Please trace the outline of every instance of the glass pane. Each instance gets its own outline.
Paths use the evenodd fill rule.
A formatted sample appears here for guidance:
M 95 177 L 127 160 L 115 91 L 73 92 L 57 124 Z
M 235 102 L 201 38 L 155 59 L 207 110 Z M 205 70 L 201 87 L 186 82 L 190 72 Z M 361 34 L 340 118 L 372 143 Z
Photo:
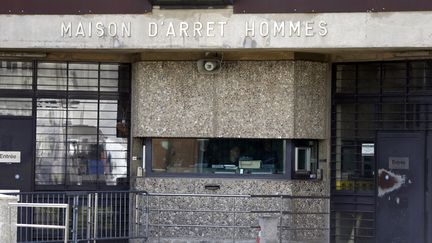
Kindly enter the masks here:
M 98 64 L 84 64 L 70 63 L 68 72 L 69 76 L 69 90 L 73 91 L 77 90 L 88 91 L 98 91 L 98 68 L 99 68 Z
M 37 185 L 49 185 L 64 184 L 65 164 L 65 155 L 66 151 L 65 147 L 66 133 L 65 124 L 66 126 L 66 100 L 62 99 L 37 99 L 37 116 L 36 139 L 36 163 L 35 180 Z
M 100 130 L 102 134 L 102 143 L 107 155 L 107 169 L 105 173 L 106 185 L 116 185 L 127 179 L 127 154 L 128 148 L 129 120 L 121 115 L 122 111 L 124 108 L 123 102 L 115 100 L 101 100 L 99 113 L 100 119 Z
M 32 114 L 32 99 L 30 98 L 0 98 L 0 115 L 11 116 L 31 116 Z
M 298 168 L 296 169 L 301 170 L 306 170 L 307 167 L 306 166 L 307 161 L 306 160 L 306 151 L 308 150 L 304 149 L 299 149 L 298 152 Z
M 410 62 L 409 65 L 409 71 L 410 77 L 409 84 L 410 90 L 416 91 L 417 90 L 431 90 L 432 88 L 432 62 L 428 61 L 416 61 L 414 62 Z
M 107 91 L 116 92 L 118 91 L 119 75 L 119 65 L 107 64 L 103 64 L 105 65 L 101 65 L 100 78 L 100 90 L 103 91 Z
M 380 91 L 380 65 L 378 64 L 373 63 L 371 64 L 359 64 L 358 67 L 358 92 L 359 94 L 364 93 L 379 93 Z
M 383 92 L 405 92 L 405 89 L 407 85 L 407 67 L 406 63 L 384 63 L 383 65 L 382 63 L 383 73 Z
M 405 125 L 405 105 L 403 104 L 383 104 L 382 107 L 382 125 L 383 129 L 404 129 Z
M 377 123 L 375 117 L 375 105 L 373 104 L 359 104 L 357 105 L 358 113 L 358 117 L 357 130 L 358 136 L 356 136 L 360 139 L 367 140 L 374 139 L 375 137 L 375 129 L 377 129 Z
M 152 139 L 152 171 L 157 172 L 194 173 L 225 174 L 280 174 L 284 173 L 284 145 L 283 140 L 238 139 Z
M 97 123 L 98 100 L 69 100 L 68 114 L 67 141 L 68 148 L 67 167 L 67 178 L 66 183 L 72 185 L 80 185 L 94 182 L 103 178 L 98 175 L 104 176 L 106 157 L 104 153 L 103 148 L 98 145 L 98 135 L 101 136 L 101 132 L 97 128 Z
M 336 92 L 339 93 L 355 93 L 355 89 L 356 89 L 355 85 L 356 81 L 356 65 L 339 65 L 337 66 L 336 77 Z
M 32 67 L 32 62 L 28 62 L 6 61 L 0 61 L 0 89 L 32 89 L 32 78 L 33 74 Z
M 38 63 L 38 71 L 37 84 L 37 88 L 41 90 L 67 90 L 67 63 L 46 63 L 40 62 L 42 63 Z

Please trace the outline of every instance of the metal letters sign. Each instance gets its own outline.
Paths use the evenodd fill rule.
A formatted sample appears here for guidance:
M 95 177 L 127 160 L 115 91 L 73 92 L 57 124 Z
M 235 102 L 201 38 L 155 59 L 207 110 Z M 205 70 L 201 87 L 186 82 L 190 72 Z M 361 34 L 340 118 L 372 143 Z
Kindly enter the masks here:
M 409 169 L 409 157 L 389 157 L 389 169 Z
M 0 163 L 20 163 L 21 161 L 21 152 L 19 151 L 0 151 Z

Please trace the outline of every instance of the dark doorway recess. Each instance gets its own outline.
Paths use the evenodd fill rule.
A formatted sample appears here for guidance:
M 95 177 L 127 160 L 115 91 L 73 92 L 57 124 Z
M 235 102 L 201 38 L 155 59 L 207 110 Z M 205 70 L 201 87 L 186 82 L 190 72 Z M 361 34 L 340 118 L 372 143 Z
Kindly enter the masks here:
M 33 168 L 32 164 L 33 158 L 33 147 L 32 142 L 34 141 L 33 136 L 33 119 L 29 118 L 9 117 L 0 117 L 0 153 L 7 156 L 9 152 L 14 158 L 10 158 L 13 163 L 4 162 L 0 164 L 0 188 L 8 190 L 18 190 L 27 192 L 32 190 L 32 180 Z M 15 157 L 15 156 L 21 157 L 19 159 Z
M 333 64 L 332 82 L 331 169 L 331 230 L 332 242 L 432 242 L 431 230 L 431 174 L 432 140 L 430 136 L 432 128 L 432 60 L 412 60 L 406 61 L 350 63 Z M 388 232 L 392 232 L 393 236 L 389 236 Z M 383 194 L 383 189 L 389 191 Z M 403 184 L 398 186 L 402 179 Z

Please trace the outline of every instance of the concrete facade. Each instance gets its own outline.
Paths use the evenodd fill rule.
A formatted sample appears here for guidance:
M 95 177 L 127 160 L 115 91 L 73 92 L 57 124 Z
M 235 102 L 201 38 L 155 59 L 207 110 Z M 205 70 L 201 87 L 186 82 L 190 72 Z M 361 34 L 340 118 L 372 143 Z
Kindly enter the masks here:
M 0 195 L 0 242 L 11 243 L 17 242 L 17 225 L 16 227 L 17 219 L 17 208 L 13 206 L 9 206 L 9 203 L 15 203 L 18 201 L 18 197 L 1 194 Z
M 150 227 L 148 232 L 151 239 L 163 238 L 163 242 L 194 242 L 198 239 L 208 239 L 203 242 L 219 242 L 236 240 L 237 243 L 243 240 L 254 240 L 257 236 L 257 230 L 248 226 L 258 226 L 260 217 L 265 216 L 277 217 L 286 228 L 282 231 L 282 235 L 277 231 L 283 242 L 328 242 L 329 213 L 329 199 L 308 199 L 300 198 L 296 199 L 273 197 L 248 197 L 248 195 L 279 195 L 316 196 L 329 196 L 329 185 L 324 181 L 294 181 L 254 179 L 229 179 L 215 178 L 211 179 L 177 178 L 136 178 L 135 185 L 137 190 L 145 190 L 158 193 L 194 194 L 198 196 L 152 196 L 147 201 L 142 199 L 141 204 L 147 203 L 152 210 L 147 217 L 143 215 L 140 219 L 142 223 L 149 221 L 150 224 L 183 225 L 220 225 L 225 227 L 212 228 L 188 227 Z M 219 184 L 221 189 L 217 191 L 209 191 L 203 187 L 208 184 Z M 211 197 L 199 196 L 208 193 L 224 195 L 240 195 L 231 197 Z M 207 213 L 203 212 L 188 212 L 183 210 L 220 210 L 220 212 Z M 319 228 L 322 230 L 292 230 L 297 228 Z M 246 226 L 243 228 L 228 228 L 233 225 Z M 279 217 L 281 210 L 289 213 Z M 260 211 L 274 211 L 274 213 L 257 213 Z M 157 209 L 167 210 L 172 209 L 175 211 L 158 211 Z M 239 213 L 242 211 L 251 213 Z M 234 211 L 238 213 L 227 212 Z
M 346 13 L 286 14 L 262 14 L 258 15 L 244 14 L 233 14 L 231 9 L 213 10 L 184 10 L 180 11 L 160 10 L 155 9 L 152 13 L 141 15 L 16 15 L 6 15 L 0 16 L 0 28 L 2 48 L 61 49 L 84 49 L 93 50 L 97 49 L 128 50 L 169 49 L 173 50 L 186 49 L 268 49 L 321 50 L 328 53 L 325 49 L 368 49 L 373 48 L 392 49 L 425 48 L 432 47 L 431 37 L 432 31 L 429 27 L 432 17 L 428 12 Z M 201 35 L 194 33 L 194 25 L 197 21 L 202 24 Z M 152 32 L 149 23 L 154 23 L 159 26 L 157 36 Z M 188 29 L 187 34 L 181 34 L 181 23 L 187 23 Z M 300 25 L 300 32 L 290 31 L 290 26 L 292 22 L 295 30 L 298 21 Z M 281 22 L 285 22 L 285 35 L 278 31 Z M 61 31 L 64 23 L 64 29 L 68 29 L 70 23 L 70 31 Z M 253 22 L 254 32 L 246 30 L 252 28 Z M 221 33 L 221 25 L 225 31 Z
M 327 127 L 329 116 L 328 109 L 328 85 L 327 78 L 329 70 L 327 62 L 295 61 L 226 61 L 220 73 L 212 75 L 200 74 L 197 70 L 196 62 L 139 62 L 133 64 L 132 99 L 132 137 L 199 137 L 280 138 L 304 138 L 320 140 L 320 161 L 327 161 Z M 176 178 L 156 177 L 134 177 L 134 189 L 147 191 L 151 193 L 166 193 L 236 195 L 282 195 L 305 196 L 329 196 L 329 186 L 327 182 L 327 163 L 323 162 L 319 167 L 324 169 L 324 180 L 245 179 L 209 178 L 187 178 L 180 175 Z M 329 204 L 328 199 L 317 199 L 243 198 L 170 197 L 152 196 L 149 201 L 151 208 L 188 208 L 196 210 L 215 209 L 228 210 L 233 209 L 249 211 L 270 210 L 285 210 L 294 213 L 282 216 L 283 224 L 292 228 L 327 228 L 329 224 L 329 215 L 321 214 L 328 212 Z M 257 235 L 256 229 L 206 228 L 180 228 L 172 227 L 162 228 L 154 227 L 149 230 L 151 238 L 156 239 L 163 237 L 164 242 L 175 242 L 183 240 L 190 242 L 204 236 L 211 240 L 229 240 L 233 238 L 243 240 L 253 240 Z M 258 225 L 259 215 L 254 213 L 234 216 L 231 212 L 212 213 L 212 217 L 202 213 L 184 212 L 160 213 L 154 212 L 149 215 L 150 222 L 170 225 L 174 224 L 207 225 L 213 224 L 230 225 L 235 223 L 241 225 Z M 282 241 L 289 240 L 295 242 L 328 242 L 327 230 L 309 231 L 293 231 L 287 230 L 282 232 Z M 210 191 L 204 188 L 209 185 L 220 185 L 220 190 Z M 309 215 L 295 214 L 304 212 L 315 212 L 319 214 Z M 132 151 L 136 156 L 141 152 Z M 266 214 L 270 216 L 279 216 L 272 214 Z
M 327 102 L 328 98 L 326 77 L 329 71 L 327 63 L 296 61 L 268 61 L 264 62 L 250 61 L 230 61 L 224 63 L 220 73 L 212 75 L 200 74 L 197 70 L 196 62 L 140 62 L 133 65 L 133 73 L 132 104 L 134 112 L 132 116 L 132 137 L 194 137 L 287 138 L 326 139 Z

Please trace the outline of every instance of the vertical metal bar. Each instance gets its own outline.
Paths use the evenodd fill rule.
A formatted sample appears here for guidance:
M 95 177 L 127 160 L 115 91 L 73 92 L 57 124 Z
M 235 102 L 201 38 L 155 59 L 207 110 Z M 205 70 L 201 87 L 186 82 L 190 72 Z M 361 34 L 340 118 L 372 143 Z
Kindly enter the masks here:
M 117 193 L 115 193 L 114 206 L 114 215 L 115 213 L 114 222 L 114 234 L 117 238 L 118 237 L 117 230 L 117 221 L 118 213 L 118 209 L 117 205 L 118 197 Z
M 89 240 L 91 236 L 91 206 L 92 194 L 89 193 L 87 196 L 87 230 L 86 239 Z
M 124 208 L 123 212 L 124 214 L 123 221 L 123 235 L 122 235 L 123 237 L 126 236 L 127 230 L 128 217 L 127 212 L 129 209 L 127 207 L 127 200 L 125 195 L 123 195 L 123 210 Z
M 149 223 L 150 217 L 149 212 L 150 214 L 149 203 L 149 195 L 146 193 L 145 192 L 146 198 L 146 233 L 145 231 L 146 240 L 148 239 L 149 235 L 149 227 L 150 221 Z
M 97 69 L 98 75 L 97 79 L 98 84 L 97 93 L 97 101 L 96 124 L 97 127 L 96 132 L 97 130 L 96 135 L 97 135 L 96 140 L 96 145 L 97 143 L 96 149 L 97 153 L 95 158 L 97 162 L 96 165 L 96 181 L 98 185 L 100 182 L 101 175 L 99 173 L 99 167 L 100 165 L 99 160 L 100 162 L 102 158 L 101 154 L 102 152 L 100 149 L 100 145 L 99 147 L 100 142 L 99 138 L 100 134 L 100 97 L 101 99 L 100 90 L 100 85 L 101 69 L 101 65 L 102 64 L 98 63 L 98 71 Z M 101 216 L 101 220 L 102 222 L 102 218 Z M 103 232 L 102 230 L 101 233 Z
M 65 150 L 64 157 L 65 164 L 64 169 L 64 178 L 63 182 L 64 186 L 66 186 L 68 179 L 68 161 L 67 156 L 68 158 L 68 143 L 67 145 L 68 138 L 69 110 L 69 62 L 67 62 L 66 65 L 66 94 L 67 94 L 65 98 L 66 106 L 65 112 L 66 117 L 66 121 L 64 125 L 65 129 L 65 135 L 64 146 Z
M 139 223 L 138 206 L 138 196 L 135 192 L 133 195 L 134 199 L 133 201 L 134 203 L 133 208 L 134 206 L 134 211 L 135 223 L 133 233 L 134 231 L 135 236 L 137 236 L 137 233 L 136 233 L 139 229 Z
M 78 195 L 74 195 L 73 198 L 73 227 L 72 231 L 73 235 L 73 242 L 76 243 L 78 242 L 78 228 L 77 230 L 78 222 L 78 205 L 77 207 L 78 201 Z
M 105 193 L 105 207 L 103 211 L 104 211 L 105 217 L 105 221 L 104 225 L 105 231 L 105 237 L 109 236 L 108 235 L 108 210 L 107 212 L 108 206 L 108 202 L 109 204 L 108 197 L 108 193 Z
M 81 231 L 80 235 L 81 239 L 84 239 L 84 232 L 85 228 L 84 219 L 84 215 L 86 211 L 85 202 L 85 195 L 81 195 L 80 198 L 79 204 L 81 213 L 81 220 L 80 227 Z
M 158 242 L 160 242 L 160 235 L 161 225 L 160 227 L 161 221 L 161 216 L 160 201 L 160 196 L 157 197 L 157 202 L 158 218 Z
M 233 210 L 234 216 L 233 214 L 234 218 L 233 225 L 234 229 L 233 236 L 233 243 L 235 243 L 236 239 L 236 235 L 237 231 L 236 226 L 236 197 L 233 197 Z
M 98 193 L 95 193 L 94 196 L 94 203 L 93 207 L 94 209 L 93 216 L 94 220 L 93 227 L 93 242 L 96 243 L 97 234 L 98 228 Z
M 112 208 L 113 202 L 113 194 L 111 191 L 110 196 L 110 201 L 109 206 L 110 204 L 109 208 L 110 206 L 110 224 L 109 222 L 110 227 L 109 227 L 110 229 L 109 234 L 111 239 L 113 236 L 113 231 L 112 227 L 113 223 L 113 206 Z
M 69 204 L 66 204 L 65 212 L 64 227 L 65 225 L 64 232 L 64 243 L 68 243 L 69 235 Z
M 123 209 L 124 207 L 122 199 L 122 195 L 120 192 L 118 195 L 118 202 L 119 204 L 117 214 L 118 212 L 118 218 L 119 216 L 118 223 L 118 235 L 119 237 L 123 236 L 123 219 L 124 221 Z
M 282 242 L 282 238 L 283 224 L 282 226 L 283 222 L 283 199 L 284 199 L 282 195 L 280 197 L 280 214 L 279 218 L 280 216 L 279 229 L 279 242 Z
M 23 217 L 24 215 L 22 212 L 22 208 L 20 208 L 20 214 L 22 218 L 26 220 L 26 223 L 29 219 L 28 218 L 28 214 L 27 216 L 28 211 L 26 209 L 25 213 L 25 217 Z M 25 230 L 25 232 L 22 228 L 21 231 L 21 238 L 24 234 L 25 236 L 26 241 L 28 238 L 28 230 Z M 26 197 L 26 201 L 28 201 L 28 196 L 29 196 L 27 193 Z M 32 198 L 33 200 L 33 197 Z
M 104 237 L 104 232 L 106 235 L 106 222 L 104 220 L 104 215 L 106 218 L 106 198 L 105 193 L 102 192 L 100 198 L 101 196 L 101 207 L 102 207 L 100 211 L 101 215 L 100 216 L 100 222 L 99 224 L 101 228 L 100 235 L 101 233 L 101 237 Z
M 40 229 L 36 229 L 36 238 L 39 239 L 40 233 Z M 39 202 L 39 194 L 37 194 L 36 197 L 36 202 Z M 33 214 L 34 217 L 34 212 L 33 211 L 35 210 L 31 209 L 30 209 L 32 214 Z M 30 231 L 32 235 L 33 232 L 34 231 Z M 34 218 L 32 220 L 32 224 L 34 219 Z M 36 215 L 37 217 L 37 214 Z M 33 237 L 32 238 L 33 240 Z
M 60 213 L 57 214 L 57 218 L 56 222 L 60 223 Z M 57 235 L 56 239 L 60 239 L 60 230 L 57 230 Z M 57 200 L 54 202 L 59 203 L 60 203 L 59 200 L 59 194 L 57 194 Z M 53 193 L 53 199 L 55 195 Z

